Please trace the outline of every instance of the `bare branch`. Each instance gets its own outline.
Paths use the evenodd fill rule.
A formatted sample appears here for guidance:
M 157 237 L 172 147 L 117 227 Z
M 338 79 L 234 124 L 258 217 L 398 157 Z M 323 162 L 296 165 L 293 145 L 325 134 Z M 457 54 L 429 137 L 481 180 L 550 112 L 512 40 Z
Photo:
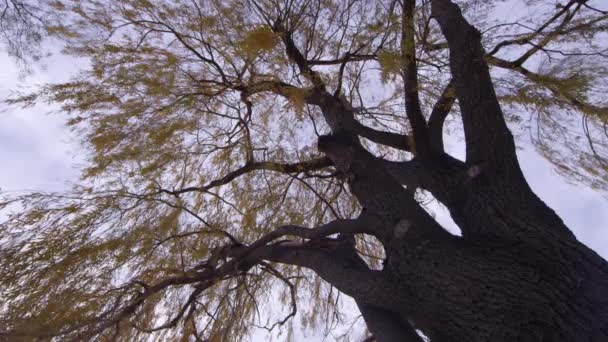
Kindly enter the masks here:
M 298 173 L 322 169 L 331 165 L 331 162 L 328 158 L 322 157 L 315 159 L 296 163 L 288 164 L 272 162 L 255 162 L 247 164 L 236 170 L 231 172 L 219 179 L 212 181 L 205 185 L 198 187 L 188 187 L 177 190 L 171 190 L 161 189 L 160 193 L 167 193 L 176 196 L 180 194 L 194 191 L 201 192 L 205 192 L 215 187 L 227 184 L 233 180 L 243 175 L 256 170 L 265 170 L 288 174 Z
M 532 32 L 522 37 L 519 37 L 515 39 L 506 40 L 499 43 L 487 54 L 490 55 L 495 55 L 498 51 L 504 47 L 512 45 L 521 45 L 526 44 L 530 42 L 538 36 L 550 25 L 562 16 L 567 13 L 573 5 L 581 2 L 577 0 L 572 0 L 564 6 L 554 15 L 542 25 Z M 564 19 L 560 27 L 568 23 L 572 17 L 571 15 L 567 15 L 566 19 Z M 552 39 L 557 31 L 553 31 L 553 33 L 547 36 L 543 41 Z M 519 58 L 523 58 L 522 63 L 530 56 L 524 58 L 525 55 Z
M 486 61 L 492 65 L 505 69 L 513 70 L 519 73 L 535 83 L 543 86 L 550 90 L 553 95 L 571 105 L 584 113 L 594 112 L 597 113 L 603 113 L 603 116 L 608 117 L 608 108 L 596 106 L 592 104 L 583 101 L 573 96 L 562 91 L 555 83 L 547 82 L 547 78 L 522 66 L 513 61 L 509 61 L 492 56 L 485 56 Z M 559 82 L 559 79 L 554 81 Z

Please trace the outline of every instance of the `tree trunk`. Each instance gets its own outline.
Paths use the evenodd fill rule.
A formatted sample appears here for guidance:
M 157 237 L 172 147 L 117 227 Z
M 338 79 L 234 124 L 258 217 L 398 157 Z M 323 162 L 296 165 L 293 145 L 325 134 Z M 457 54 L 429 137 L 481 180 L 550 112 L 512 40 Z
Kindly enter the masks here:
M 595 254 L 581 252 L 585 247 L 574 241 L 571 246 L 546 239 L 544 249 L 535 247 L 525 241 L 470 241 L 453 238 L 440 241 L 422 241 L 418 245 L 406 244 L 397 244 L 388 251 L 389 259 L 388 267 L 395 283 L 402 284 L 404 293 L 411 297 L 411 310 L 406 313 L 434 341 L 608 341 L 608 280 L 605 262 Z

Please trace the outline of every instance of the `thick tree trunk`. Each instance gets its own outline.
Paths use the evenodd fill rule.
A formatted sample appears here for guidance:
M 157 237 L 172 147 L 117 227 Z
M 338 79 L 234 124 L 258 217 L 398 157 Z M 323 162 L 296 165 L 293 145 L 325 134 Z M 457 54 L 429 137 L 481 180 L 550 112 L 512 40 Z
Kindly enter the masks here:
M 415 246 L 409 244 L 397 245 L 389 251 L 388 269 L 395 283 L 403 285 L 403 293 L 412 297 L 411 302 L 416 309 L 407 312 L 410 318 L 435 341 L 608 341 L 608 284 L 605 263 L 599 256 L 579 253 L 576 247 L 565 247 L 559 243 L 546 242 L 546 249 L 538 249 L 523 241 L 518 242 L 480 241 L 471 242 L 455 238 L 442 241 L 424 241 Z

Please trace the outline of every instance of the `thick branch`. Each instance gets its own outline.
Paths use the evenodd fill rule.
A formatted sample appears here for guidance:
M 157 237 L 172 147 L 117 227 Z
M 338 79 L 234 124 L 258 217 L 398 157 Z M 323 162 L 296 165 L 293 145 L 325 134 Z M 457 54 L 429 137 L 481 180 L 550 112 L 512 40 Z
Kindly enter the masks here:
M 360 204 L 370 213 L 377 215 L 383 220 L 384 225 L 388 228 L 388 235 L 379 237 L 381 241 L 393 239 L 393 228 L 398 221 L 405 220 L 412 222 L 415 227 L 409 231 L 407 236 L 412 242 L 427 239 L 444 238 L 446 233 L 442 228 L 420 205 L 413 197 L 411 193 L 405 190 L 385 169 L 382 161 L 372 155 L 361 146 L 357 139 L 345 134 L 337 134 L 332 136 L 324 136 L 319 139 L 319 150 L 325 153 L 339 170 L 347 174 L 351 193 L 355 195 Z
M 338 233 L 345 234 L 356 234 L 373 230 L 377 222 L 372 216 L 364 215 L 357 219 L 351 220 L 336 220 L 315 229 L 311 229 L 295 226 L 283 226 L 264 236 L 248 246 L 227 246 L 220 249 L 209 258 L 181 276 L 168 278 L 153 285 L 143 285 L 144 291 L 135 297 L 131 302 L 124 304 L 121 308 L 102 314 L 98 320 L 98 325 L 94 330 L 87 332 L 87 336 L 93 336 L 101 333 L 134 313 L 149 297 L 165 290 L 170 287 L 191 284 L 197 284 L 191 298 L 199 294 L 222 279 L 232 276 L 247 270 L 264 259 L 288 263 L 312 268 L 313 266 L 321 272 L 329 272 L 329 267 L 335 267 L 344 260 L 335 259 L 336 255 L 327 256 L 322 254 L 329 251 L 313 251 L 320 247 L 315 245 L 315 239 Z M 293 235 L 311 239 L 312 244 L 308 244 L 305 249 L 292 247 L 282 244 L 268 245 L 273 241 L 285 235 Z M 367 279 L 371 282 L 366 286 L 379 285 L 386 281 L 377 273 L 372 273 L 368 270 L 360 270 L 344 278 L 344 282 L 352 282 L 360 277 Z M 175 318 L 162 325 L 150 330 L 159 330 L 168 328 L 176 324 L 183 314 L 181 310 Z M 327 257 L 337 262 L 330 266 L 324 267 L 319 263 L 321 257 Z M 348 286 L 344 283 L 345 288 L 353 293 L 364 290 L 356 286 Z M 219 258 L 232 258 L 218 267 Z M 309 256 L 314 257 L 309 260 L 302 252 L 312 250 Z M 336 247 L 336 242 L 324 245 L 331 249 Z M 348 269 L 344 269 L 340 272 L 348 273 Z M 135 281 L 131 286 L 142 283 Z M 325 275 L 332 280 L 332 275 Z
M 484 59 L 484 50 L 481 44 L 481 35 L 478 30 L 469 24 L 463 16 L 459 7 L 449 0 L 432 0 L 432 12 L 449 44 L 450 58 L 450 65 L 457 96 L 461 109 L 466 143 L 467 163 L 472 164 L 483 165 L 484 171 L 491 171 L 495 175 L 505 179 L 513 175 L 522 177 L 517 160 L 513 137 L 507 126 L 494 89 L 487 64 Z
M 451 79 L 433 108 L 429 120 L 429 136 L 431 147 L 436 153 L 444 153 L 443 136 L 443 126 L 446 118 L 452 108 L 456 99 L 453 79 L 452 81 Z
M 272 241 L 280 237 L 289 235 L 296 236 L 305 239 L 313 240 L 329 236 L 335 234 L 361 234 L 363 233 L 375 235 L 380 228 L 380 222 L 377 217 L 371 214 L 363 214 L 355 219 L 338 219 L 314 228 L 307 228 L 299 226 L 289 225 L 282 226 L 258 240 L 254 245 L 248 246 L 252 248 L 263 245 Z
M 382 163 L 382 165 L 387 172 L 400 184 L 407 186 L 409 189 L 424 188 L 423 182 L 424 182 L 423 178 L 424 166 L 415 158 L 409 161 L 401 162 L 390 161 L 382 159 L 377 160 Z
M 318 89 L 297 87 L 281 81 L 268 80 L 261 81 L 249 84 L 240 84 L 233 86 L 233 89 L 241 92 L 245 97 L 254 94 L 268 92 L 276 94 L 288 99 L 295 95 L 302 96 L 303 100 L 308 104 L 315 105 L 319 105 L 321 94 Z
M 397 310 L 407 306 L 408 299 L 387 279 L 382 271 L 370 270 L 362 265 L 361 260 L 352 255 L 352 249 L 347 242 L 336 240 L 327 240 L 325 244 L 313 245 L 291 246 L 274 245 L 260 248 L 250 255 L 255 261 L 260 259 L 308 268 L 314 271 L 321 277 L 342 292 L 367 304 L 371 304 L 391 310 Z
M 252 84 L 235 86 L 234 89 L 243 92 L 246 96 L 263 92 L 271 92 L 282 96 L 286 98 L 295 93 L 301 93 L 306 103 L 313 105 L 320 105 L 322 100 L 326 103 L 332 101 L 342 106 L 338 120 L 341 127 L 354 134 L 359 135 L 379 144 L 389 146 L 400 150 L 411 151 L 411 147 L 409 143 L 409 137 L 406 135 L 377 130 L 359 123 L 355 118 L 349 103 L 343 103 L 345 100 L 339 100 L 335 97 L 322 90 L 311 88 L 299 88 L 284 82 L 276 81 L 261 81 Z
M 355 133 L 369 140 L 379 144 L 389 146 L 398 149 L 407 151 L 411 151 L 411 147 L 408 140 L 409 140 L 408 136 L 390 132 L 382 131 L 377 130 L 363 125 L 357 122 L 352 132 Z
M 401 43 L 402 65 L 402 72 L 404 83 L 404 90 L 406 111 L 412 130 L 413 139 L 415 143 L 415 152 L 423 155 L 428 152 L 428 143 L 427 126 L 426 121 L 422 113 L 418 90 L 418 73 L 416 61 L 414 13 L 416 0 L 404 0 L 402 12 L 402 38 Z
M 466 170 L 464 163 L 446 154 L 442 154 L 429 165 L 429 162 L 423 163 L 416 158 L 409 161 L 401 162 L 390 161 L 378 158 L 378 160 L 383 166 L 386 171 L 399 183 L 406 186 L 410 189 L 420 188 L 431 192 L 436 199 L 443 204 L 449 207 L 454 200 L 452 197 L 453 193 L 458 190 L 458 182 L 463 180 L 465 176 Z M 429 173 L 429 166 L 434 171 Z
M 325 89 L 325 85 L 319 74 L 310 68 L 305 57 L 296 46 L 292 36 L 292 32 L 290 32 L 284 27 L 282 22 L 279 19 L 275 24 L 273 28 L 274 31 L 281 34 L 282 39 L 285 46 L 288 57 L 295 62 L 302 74 L 312 83 L 315 88 L 321 89 Z
M 306 60 L 306 64 L 311 65 L 337 65 L 349 62 L 354 62 L 372 60 L 378 57 L 376 54 L 349 54 L 345 56 L 340 58 L 328 60 L 316 59 L 310 60 Z

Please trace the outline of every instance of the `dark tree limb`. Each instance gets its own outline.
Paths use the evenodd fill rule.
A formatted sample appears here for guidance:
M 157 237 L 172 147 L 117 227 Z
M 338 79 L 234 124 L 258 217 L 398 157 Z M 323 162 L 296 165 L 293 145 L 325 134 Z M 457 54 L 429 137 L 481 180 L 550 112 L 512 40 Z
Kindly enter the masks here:
M 404 90 L 406 113 L 412 129 L 413 140 L 415 144 L 414 152 L 423 155 L 428 154 L 428 145 L 427 124 L 421 109 L 418 88 L 418 71 L 416 59 L 414 15 L 416 0 L 404 0 L 402 3 L 402 36 L 401 44 L 402 74 L 404 82 Z
M 348 175 L 351 193 L 355 195 L 360 204 L 370 213 L 374 214 L 381 218 L 386 228 L 387 235 L 378 237 L 381 241 L 392 240 L 395 226 L 400 220 L 406 220 L 412 223 L 413 228 L 407 233 L 412 242 L 427 239 L 440 239 L 445 237 L 447 233 L 442 228 L 420 205 L 413 197 L 411 193 L 405 190 L 385 169 L 382 161 L 372 155 L 361 146 L 357 139 L 345 134 L 336 134 L 331 136 L 322 136 L 319 140 L 319 150 L 327 155 L 338 169 Z
M 285 46 L 288 57 L 295 62 L 303 76 L 311 82 L 315 88 L 325 90 L 325 84 L 318 73 L 309 66 L 305 57 L 297 47 L 292 36 L 292 32 L 288 31 L 283 24 L 283 22 L 279 19 L 274 23 L 273 30 L 281 35 L 282 40 Z
M 422 342 L 421 338 L 417 334 L 412 326 L 404 317 L 401 313 L 383 308 L 372 304 L 364 297 L 354 297 L 356 302 L 369 330 L 371 331 L 376 341 L 381 342 Z M 357 253 L 353 246 L 349 246 L 345 243 L 340 246 L 340 256 L 346 259 L 350 259 L 352 267 L 365 271 L 369 271 L 369 268 L 365 262 Z
M 444 153 L 443 136 L 443 126 L 447 116 L 451 110 L 456 99 L 453 80 L 450 81 L 437 101 L 434 106 L 431 113 L 428 124 L 429 128 L 429 138 L 431 147 L 435 153 Z
M 354 298 L 359 298 L 368 303 L 389 309 L 396 310 L 406 306 L 408 301 L 398 287 L 391 283 L 382 271 L 371 270 L 361 268 L 360 260 L 354 259 L 350 253 L 352 246 L 344 246 L 349 243 L 334 239 L 328 239 L 317 243 L 303 244 L 299 246 L 292 244 L 278 244 L 258 248 L 249 255 L 247 260 L 253 262 L 263 260 L 304 267 L 312 270 L 325 280 L 342 292 Z
M 293 85 L 281 81 L 269 80 L 264 80 L 248 84 L 239 84 L 232 86 L 232 88 L 242 93 L 246 97 L 253 94 L 268 92 L 280 95 L 285 98 L 288 98 L 294 94 L 301 94 L 305 102 L 312 105 L 319 105 L 319 101 L 322 92 L 318 89 L 297 87 Z
M 339 102 L 344 106 L 340 120 L 342 127 L 354 134 L 359 135 L 379 144 L 389 146 L 400 150 L 411 151 L 410 140 L 408 136 L 400 134 L 377 130 L 359 123 L 354 117 L 350 104 L 345 104 L 336 97 L 332 100 L 332 96 L 322 90 L 314 89 L 300 88 L 287 83 L 276 81 L 260 81 L 252 84 L 235 86 L 234 89 L 242 92 L 247 95 L 250 95 L 263 92 L 270 92 L 288 98 L 291 93 L 298 92 L 303 94 L 306 103 L 312 105 L 319 105 L 322 100 Z
M 377 130 L 356 122 L 354 129 L 352 131 L 356 134 L 376 143 L 394 148 L 401 150 L 407 151 L 411 151 L 411 147 L 409 141 L 409 137 L 406 135 L 384 131 Z
M 349 62 L 354 62 L 372 60 L 378 57 L 376 54 L 350 54 L 344 56 L 340 58 L 334 59 L 328 60 L 330 59 L 318 59 L 306 60 L 306 64 L 311 65 L 337 65 Z
M 321 157 L 312 160 L 294 163 L 288 164 L 290 163 L 262 162 L 255 162 L 249 163 L 235 170 L 216 180 L 212 181 L 205 185 L 197 187 L 188 187 L 176 190 L 161 189 L 160 192 L 176 196 L 189 192 L 204 192 L 218 186 L 224 185 L 241 176 L 250 172 L 258 170 L 265 170 L 288 174 L 298 173 L 323 169 L 326 167 L 331 166 L 331 161 L 325 157 Z
M 278 228 L 263 239 L 268 239 L 272 240 L 282 236 L 290 235 L 299 237 L 305 239 L 313 240 L 336 234 L 376 234 L 381 227 L 379 226 L 380 222 L 377 217 L 371 214 L 363 214 L 355 219 L 338 219 L 314 228 L 308 228 L 292 225 L 285 225 Z
M 379 160 L 384 168 L 398 183 L 406 186 L 410 189 L 420 188 L 421 187 L 426 189 L 424 175 L 424 166 L 415 158 L 409 161 L 401 162 L 390 161 L 379 158 Z
M 226 246 L 217 250 L 211 257 L 181 275 L 164 279 L 155 284 L 147 285 L 136 280 L 126 285 L 125 292 L 138 286 L 142 286 L 144 290 L 124 303 L 117 303 L 116 307 L 99 315 L 95 320 L 97 326 L 80 337 L 93 337 L 136 313 L 148 298 L 171 287 L 195 284 L 195 288 L 176 316 L 159 326 L 143 330 L 151 332 L 171 328 L 176 324 L 196 297 L 210 287 L 223 279 L 243 273 L 264 260 L 286 263 L 310 268 L 348 294 L 364 296 L 378 305 L 389 305 L 391 298 L 386 294 L 374 295 L 372 290 L 378 288 L 393 288 L 381 272 L 364 269 L 344 252 L 344 241 L 335 239 L 315 240 L 325 236 L 338 233 L 347 234 L 363 233 L 375 225 L 376 220 L 372 216 L 364 215 L 357 220 L 336 220 L 315 229 L 293 226 L 283 226 L 264 236 L 248 246 Z M 294 235 L 312 239 L 309 243 L 283 243 L 271 244 L 274 240 L 287 235 Z M 55 336 L 65 335 L 70 332 L 58 332 Z M 7 332 L 17 337 L 18 332 Z M 227 260 L 218 266 L 220 259 Z M 349 265 L 355 265 L 357 269 L 351 269 Z M 397 291 L 389 295 L 398 296 Z M 397 305 L 393 299 L 391 305 Z
M 442 154 L 430 162 L 433 172 L 429 172 L 429 162 L 422 163 L 417 157 L 408 161 L 400 162 L 390 161 L 378 158 L 379 162 L 383 165 L 384 169 L 400 184 L 407 186 L 408 189 L 415 189 L 420 188 L 429 192 L 441 203 L 449 208 L 462 199 L 459 192 L 459 185 L 466 177 L 466 165 L 462 162 L 446 154 Z
M 501 179 L 510 179 L 514 176 L 523 179 L 516 156 L 515 146 L 513 137 L 507 126 L 494 89 L 487 64 L 484 59 L 485 53 L 481 43 L 481 35 L 479 31 L 469 24 L 462 14 L 460 8 L 449 0 L 433 0 L 431 3 L 433 16 L 438 22 L 442 32 L 448 41 L 450 54 L 450 67 L 462 115 L 466 144 L 466 159 L 468 164 L 482 167 L 484 173 L 489 171 Z

